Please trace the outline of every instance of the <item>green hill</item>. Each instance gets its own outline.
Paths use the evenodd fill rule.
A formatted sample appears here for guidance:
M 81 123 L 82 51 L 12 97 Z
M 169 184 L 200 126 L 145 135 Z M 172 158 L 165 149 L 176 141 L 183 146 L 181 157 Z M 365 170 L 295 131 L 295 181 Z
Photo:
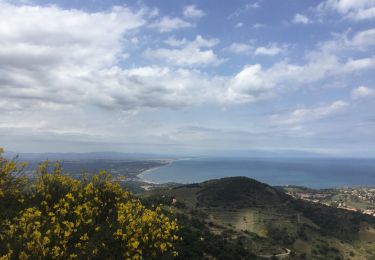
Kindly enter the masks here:
M 232 177 L 228 178 L 224 178 L 219 180 L 213 180 L 205 182 L 200 185 L 201 189 L 196 195 L 200 205 L 213 206 L 227 206 L 231 207 L 235 206 L 239 208 L 244 207 L 258 207 L 276 205 L 282 204 L 290 200 L 291 198 L 283 192 L 275 189 L 263 183 L 261 183 L 255 180 L 244 177 Z
M 196 250 L 200 249 L 202 258 L 206 255 L 222 259 L 226 252 L 221 252 L 219 256 L 209 250 L 209 247 L 222 249 L 215 239 L 207 235 L 218 236 L 227 241 L 236 245 L 241 245 L 241 249 L 252 255 L 252 258 L 269 258 L 274 255 L 284 259 L 375 259 L 375 218 L 357 213 L 294 199 L 281 190 L 255 180 L 243 177 L 232 177 L 195 184 L 183 185 L 178 187 L 159 189 L 145 192 L 141 195 L 145 201 L 151 203 L 162 203 L 168 206 L 184 225 L 183 231 L 195 235 L 197 240 L 208 236 L 203 243 L 199 243 L 192 248 L 187 244 L 180 244 L 181 259 L 199 259 L 197 255 L 191 258 L 186 255 L 187 249 Z M 190 245 L 195 240 L 191 237 Z M 236 255 L 246 259 L 244 255 Z M 200 228 L 191 228 L 195 225 Z

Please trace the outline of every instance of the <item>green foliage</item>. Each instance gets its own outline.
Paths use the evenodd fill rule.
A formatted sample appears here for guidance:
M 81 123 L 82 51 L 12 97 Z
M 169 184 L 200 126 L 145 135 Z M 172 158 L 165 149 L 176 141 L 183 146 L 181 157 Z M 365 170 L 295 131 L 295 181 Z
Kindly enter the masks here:
M 256 259 L 256 255 L 252 254 L 244 245 L 241 238 L 233 238 L 229 235 L 224 234 L 220 235 L 216 235 L 210 232 L 206 225 L 199 219 L 194 217 L 190 218 L 185 214 L 177 214 L 178 221 L 181 225 L 181 229 L 178 234 L 184 239 L 177 242 L 176 245 L 176 249 L 179 253 L 178 259 L 209 259 L 208 256 L 215 259 Z
M 367 222 L 375 225 L 375 218 L 355 212 L 351 212 L 341 209 L 337 209 L 323 205 L 318 204 L 314 204 L 302 201 L 294 201 L 290 206 L 295 210 L 302 213 L 305 217 L 310 219 L 316 224 L 320 227 L 321 232 L 325 235 L 329 235 L 345 240 L 353 240 L 358 238 L 358 234 L 360 227 L 361 222 Z
M 103 172 L 90 178 L 74 179 L 62 173 L 62 167 L 57 163 L 51 168 L 48 162 L 40 164 L 37 171 L 37 178 L 35 182 L 27 183 L 23 175 L 24 165 L 14 160 L 7 160 L 0 155 L 0 205 L 2 205 L 0 228 L 0 259 L 146 259 L 161 258 L 177 255 L 174 244 L 179 240 L 177 233 L 179 228 L 176 221 L 169 218 L 160 207 L 147 208 L 132 194 L 123 190 L 119 183 L 113 181 L 109 174 Z
M 0 148 L 0 208 L 0 221 L 14 216 L 22 206 L 24 202 L 24 195 L 26 191 L 26 186 L 27 182 L 24 176 L 24 170 L 27 164 L 18 162 L 17 157 L 12 160 L 7 159 L 2 156 L 4 149 Z
M 296 238 L 296 236 L 291 235 L 287 228 L 285 227 L 280 228 L 271 226 L 268 230 L 269 237 L 274 240 L 280 243 L 280 242 L 284 244 L 285 245 L 290 246 L 295 242 Z

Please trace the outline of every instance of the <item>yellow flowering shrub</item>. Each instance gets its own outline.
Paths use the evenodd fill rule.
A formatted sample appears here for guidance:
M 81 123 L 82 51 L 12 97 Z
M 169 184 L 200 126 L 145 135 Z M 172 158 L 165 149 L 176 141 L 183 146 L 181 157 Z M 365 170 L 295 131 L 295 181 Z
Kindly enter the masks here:
M 4 149 L 0 147 L 0 211 L 0 221 L 5 218 L 8 218 L 18 211 L 20 207 L 24 200 L 24 192 L 26 185 L 26 180 L 24 176 L 23 177 L 24 170 L 27 164 L 18 162 L 16 158 L 12 160 L 7 159 L 2 156 Z
M 172 256 L 178 254 L 174 250 L 174 242 L 180 238 L 176 235 L 178 226 L 176 222 L 165 215 L 160 207 L 149 209 L 144 207 L 138 199 L 130 193 L 126 191 L 104 171 L 90 178 L 85 178 L 78 180 L 63 174 L 60 165 L 56 164 L 51 172 L 48 162 L 39 165 L 37 181 L 29 185 L 29 199 L 27 205 L 13 218 L 4 220 L 1 227 L 0 244 L 0 258 L 7 259 L 148 259 Z

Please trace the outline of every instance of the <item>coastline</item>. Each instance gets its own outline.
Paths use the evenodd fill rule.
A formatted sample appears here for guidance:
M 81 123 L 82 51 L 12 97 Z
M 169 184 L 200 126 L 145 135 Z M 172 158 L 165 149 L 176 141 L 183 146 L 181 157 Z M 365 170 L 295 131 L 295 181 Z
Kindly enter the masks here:
M 156 185 L 160 185 L 161 183 L 150 181 L 143 178 L 143 175 L 148 173 L 152 171 L 160 168 L 165 167 L 180 159 L 168 159 L 166 164 L 159 166 L 154 167 L 141 172 L 136 175 L 136 176 L 139 180 L 139 181 L 150 184 Z

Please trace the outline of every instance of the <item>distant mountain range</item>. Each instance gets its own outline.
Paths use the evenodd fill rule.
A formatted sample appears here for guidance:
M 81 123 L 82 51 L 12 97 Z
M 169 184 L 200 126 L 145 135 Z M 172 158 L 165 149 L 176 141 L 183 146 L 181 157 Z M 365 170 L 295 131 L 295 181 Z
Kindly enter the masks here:
M 5 151 L 5 157 L 13 157 L 18 155 L 21 159 L 28 160 L 47 160 L 45 159 L 54 160 L 96 160 L 100 159 L 105 160 L 139 159 L 156 159 L 163 158 L 176 159 L 184 157 L 236 157 L 269 158 L 275 157 L 280 158 L 316 158 L 327 157 L 327 155 L 312 152 L 289 150 L 278 151 L 278 150 L 273 151 L 263 150 L 248 150 L 244 151 L 235 151 L 207 152 L 207 154 L 199 154 L 195 156 L 168 154 L 144 153 L 133 153 L 111 152 L 100 152 L 74 153 L 60 153 L 56 152 L 52 153 L 47 152 L 45 153 L 19 153 L 12 151 Z
M 152 159 L 169 158 L 173 159 L 178 157 L 171 155 L 163 155 L 140 153 L 131 153 L 109 152 L 101 152 L 79 153 L 18 153 L 10 151 L 9 152 L 5 152 L 4 156 L 11 158 L 17 156 L 23 160 L 83 160 L 126 160 L 133 159 L 131 160 L 144 159 Z

